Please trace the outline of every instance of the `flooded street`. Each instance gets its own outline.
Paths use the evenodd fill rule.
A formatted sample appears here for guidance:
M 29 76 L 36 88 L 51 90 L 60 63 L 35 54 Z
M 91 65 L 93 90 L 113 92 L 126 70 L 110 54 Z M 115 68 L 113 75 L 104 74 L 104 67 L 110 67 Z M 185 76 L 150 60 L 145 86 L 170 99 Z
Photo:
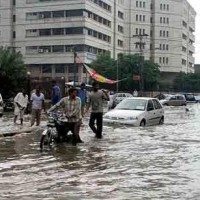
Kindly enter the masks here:
M 75 147 L 68 145 L 62 145 L 56 146 L 51 150 L 46 149 L 42 154 L 39 149 L 40 132 L 23 134 L 17 135 L 12 137 L 0 138 L 0 200 L 21 200 L 52 200 L 56 199 L 63 200 L 95 200 L 99 199 L 122 200 L 170 200 L 179 199 L 198 200 L 200 195 L 200 104 L 188 105 L 189 112 L 185 112 L 185 107 L 165 107 L 165 124 L 160 126 L 154 126 L 142 128 L 118 127 L 104 127 L 104 138 L 100 140 L 95 139 L 93 133 L 86 125 L 81 128 L 81 133 L 84 143 Z M 2 119 L 0 119 L 0 126 L 2 126 Z

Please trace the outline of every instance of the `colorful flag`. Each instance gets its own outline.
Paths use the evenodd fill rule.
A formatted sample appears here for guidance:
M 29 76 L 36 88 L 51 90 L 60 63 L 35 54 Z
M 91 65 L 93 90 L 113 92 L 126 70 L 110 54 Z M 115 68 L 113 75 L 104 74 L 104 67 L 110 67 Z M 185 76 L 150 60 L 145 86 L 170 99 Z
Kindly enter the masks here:
M 104 77 L 99 74 L 93 69 L 89 67 L 85 64 L 83 64 L 87 71 L 93 79 L 94 79 L 99 82 L 104 83 L 113 84 L 119 82 L 118 80 L 111 80 Z
M 80 64 L 84 64 L 83 65 L 86 69 L 87 71 L 93 79 L 99 82 L 103 83 L 114 84 L 123 80 L 125 79 L 119 80 L 111 80 L 104 77 L 96 72 L 96 71 L 85 64 L 83 63 L 83 59 L 78 56 L 76 56 L 76 62 Z

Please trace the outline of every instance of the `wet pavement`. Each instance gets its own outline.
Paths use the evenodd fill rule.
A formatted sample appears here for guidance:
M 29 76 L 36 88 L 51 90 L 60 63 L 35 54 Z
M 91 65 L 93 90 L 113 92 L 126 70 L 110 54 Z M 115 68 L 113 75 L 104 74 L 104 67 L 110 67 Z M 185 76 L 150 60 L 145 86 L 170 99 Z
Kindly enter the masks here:
M 75 147 L 68 145 L 57 145 L 52 150 L 47 149 L 43 152 L 39 152 L 39 143 L 41 131 L 37 131 L 33 133 L 25 133 L 11 137 L 0 138 L 0 200 L 35 200 L 39 199 L 44 200 L 95 200 L 99 199 L 110 200 L 172 200 L 176 199 L 185 200 L 196 200 L 200 199 L 200 104 L 188 105 L 189 112 L 185 112 L 185 107 L 165 107 L 165 123 L 164 125 L 141 128 L 119 127 L 104 127 L 104 138 L 101 140 L 95 139 L 93 134 L 86 125 L 81 128 L 81 133 L 84 143 Z M 3 125 L 8 128 L 10 121 L 5 118 L 0 120 L 0 131 Z

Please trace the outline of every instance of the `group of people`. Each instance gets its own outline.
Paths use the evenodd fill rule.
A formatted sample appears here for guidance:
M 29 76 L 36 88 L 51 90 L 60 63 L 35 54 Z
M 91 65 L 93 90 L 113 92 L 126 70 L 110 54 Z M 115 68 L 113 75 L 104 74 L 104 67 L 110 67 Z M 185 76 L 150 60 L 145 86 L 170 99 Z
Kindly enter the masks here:
M 80 127 L 82 123 L 82 120 L 84 116 L 89 110 L 91 107 L 91 112 L 89 121 L 89 125 L 92 130 L 97 138 L 102 138 L 103 116 L 103 104 L 104 100 L 109 101 L 109 97 L 108 93 L 104 90 L 99 90 L 99 85 L 96 81 L 92 85 L 92 90 L 88 95 L 85 87 L 85 83 L 81 83 L 80 89 L 76 89 L 75 87 L 69 88 L 68 93 L 65 97 L 62 98 L 62 94 L 60 89 L 55 80 L 52 83 L 51 100 L 53 106 L 46 112 L 44 100 L 45 102 L 44 95 L 39 87 L 37 88 L 35 92 L 31 94 L 30 100 L 31 108 L 31 126 L 33 126 L 36 120 L 36 125 L 39 126 L 40 124 L 40 118 L 42 109 L 47 113 L 53 112 L 55 110 L 62 109 L 68 121 L 68 126 L 73 135 L 73 139 L 72 143 L 74 144 L 81 143 L 82 141 L 79 135 Z M 18 93 L 14 99 L 15 106 L 14 115 L 14 122 L 15 124 L 18 116 L 23 126 L 23 115 L 28 103 L 28 95 L 23 91 Z

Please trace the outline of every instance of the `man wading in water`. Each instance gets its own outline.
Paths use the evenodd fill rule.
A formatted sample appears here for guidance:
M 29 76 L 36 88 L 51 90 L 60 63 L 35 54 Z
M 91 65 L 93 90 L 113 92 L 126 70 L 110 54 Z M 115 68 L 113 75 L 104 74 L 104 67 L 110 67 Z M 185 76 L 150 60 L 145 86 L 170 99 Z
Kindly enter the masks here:
M 102 138 L 103 120 L 103 104 L 104 100 L 109 101 L 109 96 L 107 92 L 103 90 L 99 90 L 99 84 L 95 82 L 91 85 L 93 86 L 92 91 L 89 95 L 88 101 L 87 112 L 89 109 L 91 105 L 92 108 L 90 118 L 89 125 L 92 130 L 96 135 L 97 138 Z M 95 124 L 95 120 L 96 122 L 96 127 Z

